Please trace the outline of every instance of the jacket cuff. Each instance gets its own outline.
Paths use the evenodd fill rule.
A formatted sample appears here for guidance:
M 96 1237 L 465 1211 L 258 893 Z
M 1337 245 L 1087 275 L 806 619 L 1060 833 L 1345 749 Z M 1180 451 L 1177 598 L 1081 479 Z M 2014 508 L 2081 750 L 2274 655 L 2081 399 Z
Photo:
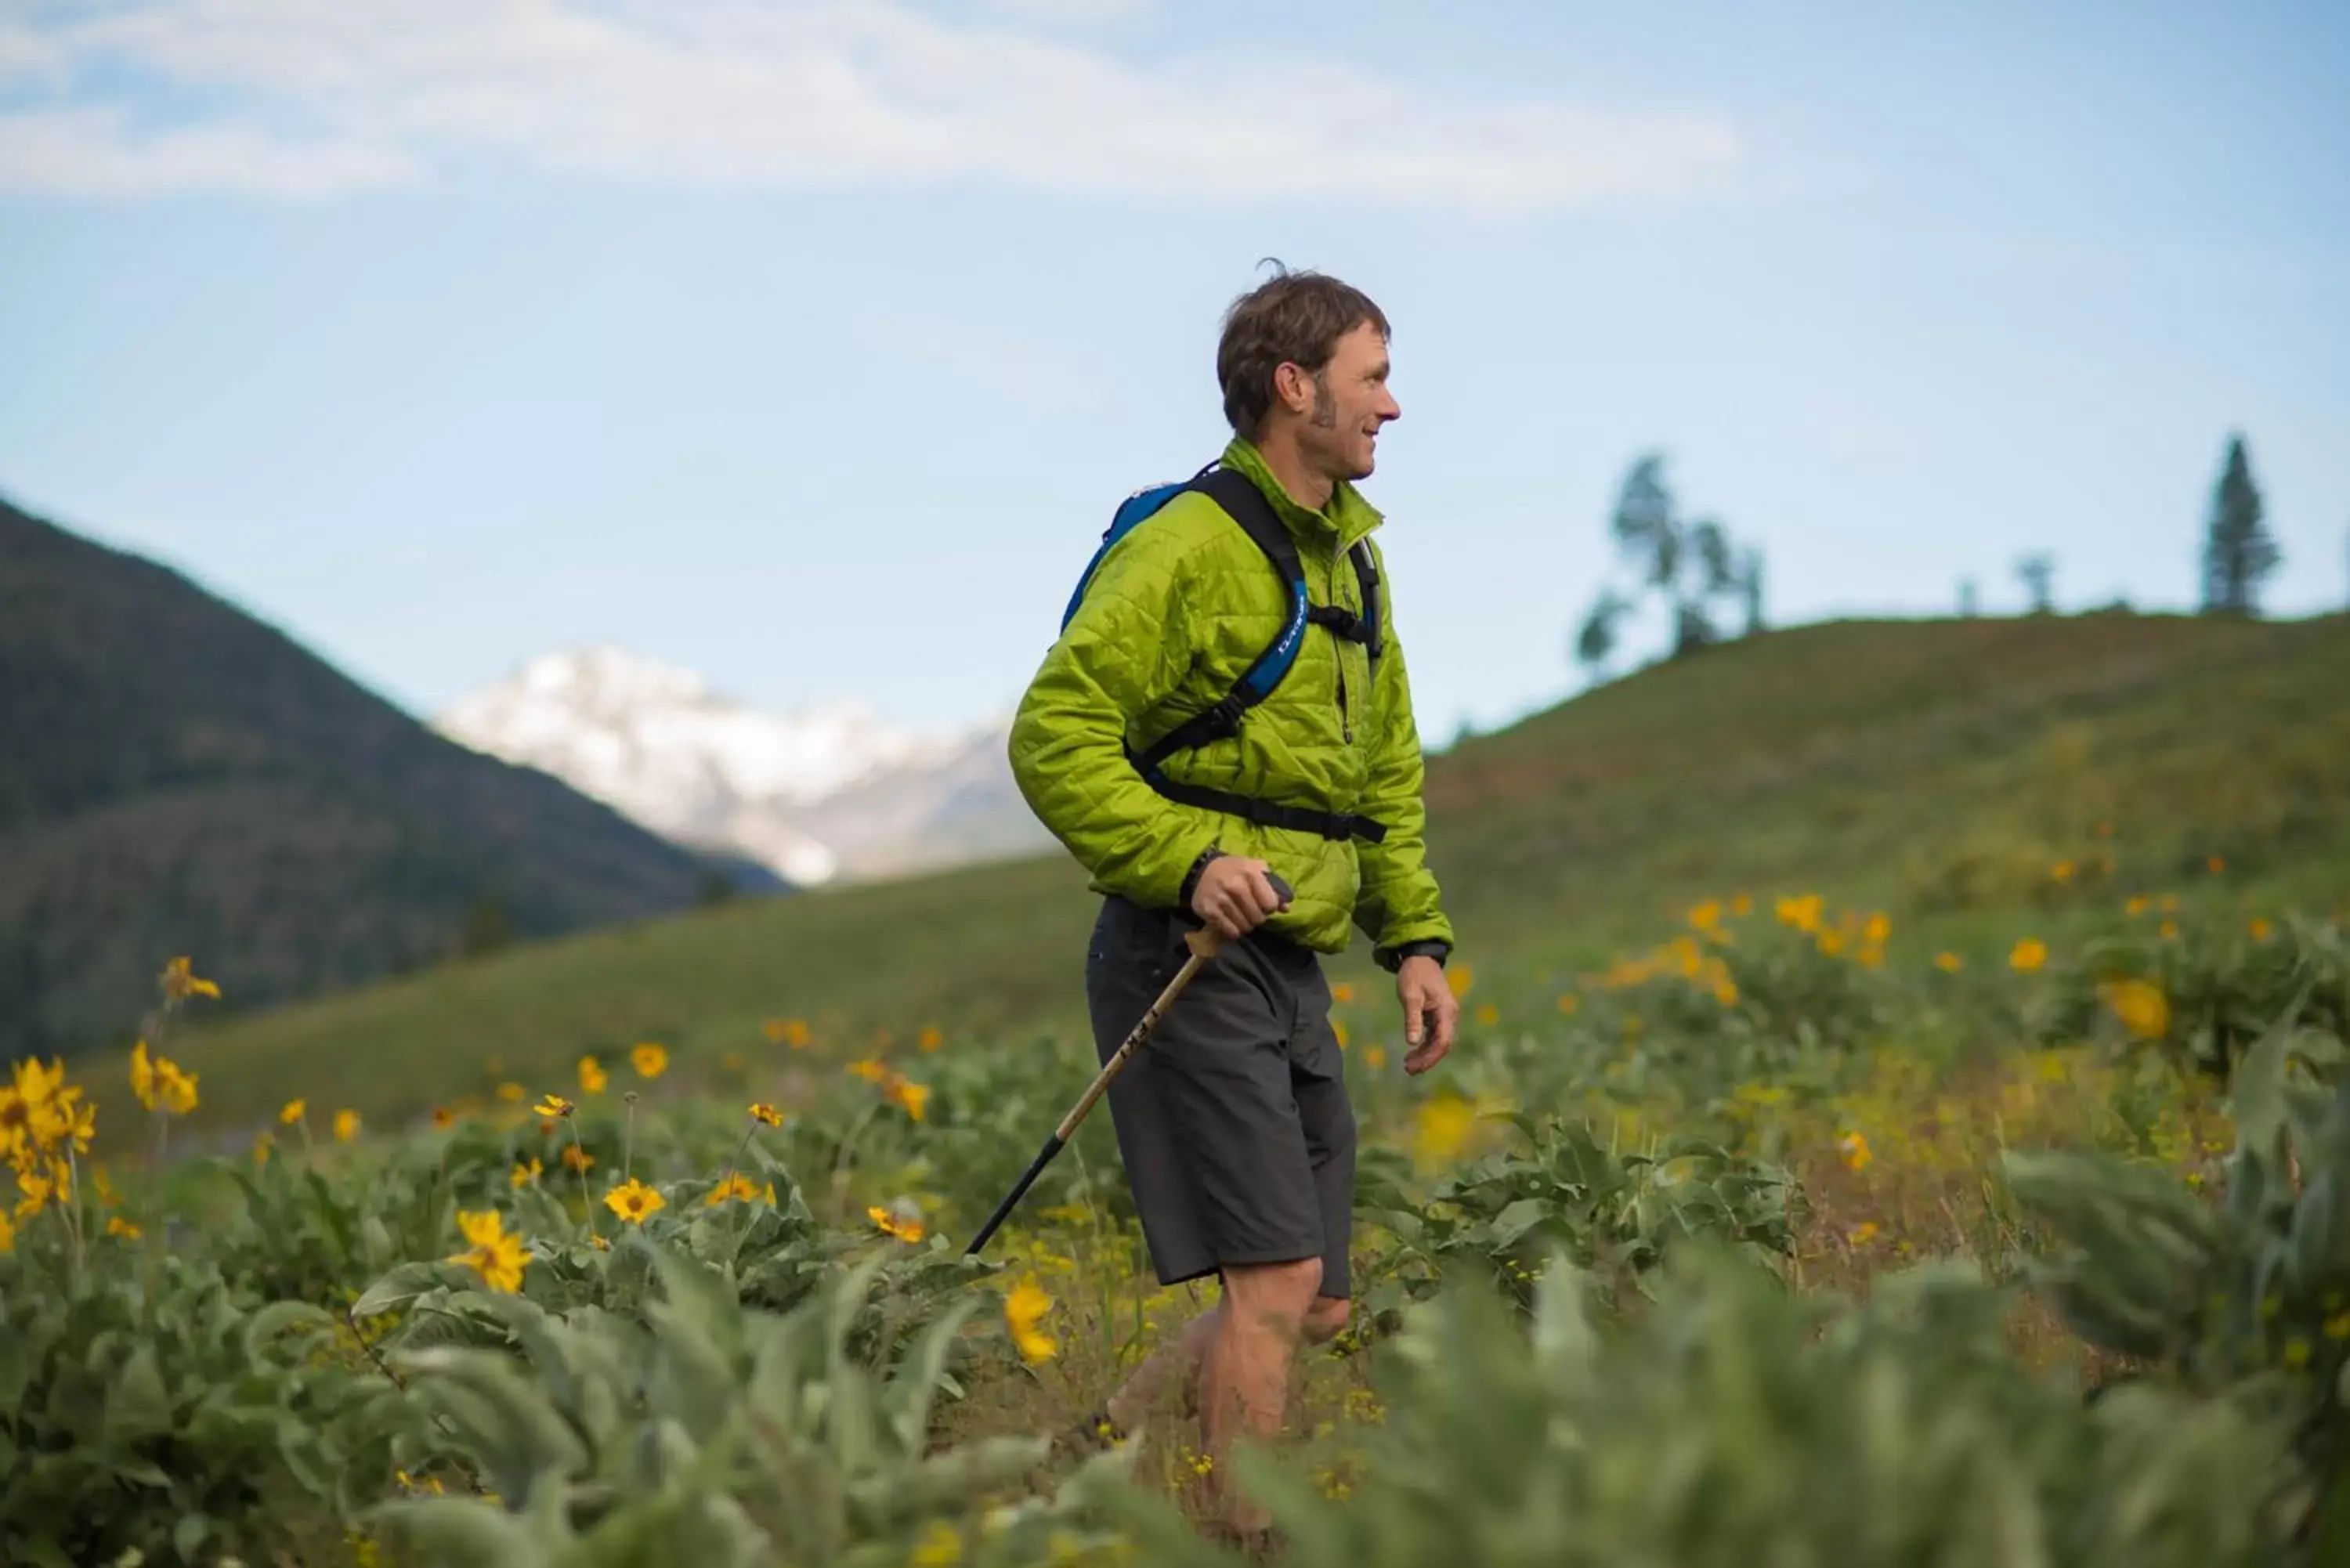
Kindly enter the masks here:
M 1407 959 L 1421 956 L 1434 958 L 1440 967 L 1445 964 L 1452 949 L 1450 943 L 1436 938 L 1403 942 L 1393 948 L 1376 949 L 1373 955 L 1375 962 L 1388 972 L 1397 972 Z

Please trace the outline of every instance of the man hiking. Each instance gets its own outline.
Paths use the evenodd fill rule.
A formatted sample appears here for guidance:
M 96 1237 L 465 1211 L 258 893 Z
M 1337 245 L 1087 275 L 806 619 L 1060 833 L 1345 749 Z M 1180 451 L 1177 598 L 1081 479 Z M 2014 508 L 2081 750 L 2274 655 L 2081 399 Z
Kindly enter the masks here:
M 1401 411 L 1388 389 L 1388 323 L 1358 290 L 1314 272 L 1281 272 L 1231 306 L 1215 361 L 1232 439 L 1216 465 L 1105 546 L 1019 707 L 1008 743 L 1014 774 L 1033 811 L 1087 869 L 1104 903 L 1088 949 L 1087 980 L 1093 1030 L 1107 1059 L 1182 962 L 1186 931 L 1204 924 L 1228 940 L 1108 1091 L 1114 1126 L 1157 1276 L 1165 1285 L 1217 1274 L 1222 1299 L 1136 1370 L 1097 1420 L 1108 1434 L 1134 1428 L 1170 1379 L 1195 1394 L 1222 1534 L 1244 1539 L 1263 1532 L 1263 1517 L 1221 1479 L 1232 1438 L 1279 1433 L 1295 1344 L 1326 1342 L 1347 1322 L 1356 1131 L 1318 954 L 1343 952 L 1357 925 L 1397 980 L 1410 1073 L 1426 1072 L 1451 1049 L 1458 1007 L 1441 971 L 1454 937 L 1424 857 L 1423 763 L 1381 562 L 1368 537 L 1381 519 L 1355 486 L 1372 472 L 1378 432 Z M 1271 869 L 1295 890 L 1284 904 L 1266 877 Z

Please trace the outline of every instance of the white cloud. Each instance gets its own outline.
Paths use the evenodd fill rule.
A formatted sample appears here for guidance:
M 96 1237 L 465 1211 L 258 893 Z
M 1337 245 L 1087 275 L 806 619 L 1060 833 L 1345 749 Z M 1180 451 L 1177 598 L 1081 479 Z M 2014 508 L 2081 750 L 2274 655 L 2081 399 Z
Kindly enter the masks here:
M 1239 68 L 1225 59 L 1140 66 L 1006 22 L 951 24 L 882 0 L 764 4 L 738 0 L 130 0 L 103 8 L 0 22 L 0 67 L 17 66 L 0 122 L 0 189 L 111 193 L 207 189 L 297 196 L 428 180 L 463 159 L 613 178 L 801 187 L 984 181 L 1036 189 L 1209 198 L 1318 197 L 1382 203 L 1511 209 L 1690 190 L 1721 179 L 1740 162 L 1740 141 L 1723 120 L 1700 115 L 1611 113 L 1549 101 L 1484 104 L 1433 100 L 1397 82 L 1336 66 Z

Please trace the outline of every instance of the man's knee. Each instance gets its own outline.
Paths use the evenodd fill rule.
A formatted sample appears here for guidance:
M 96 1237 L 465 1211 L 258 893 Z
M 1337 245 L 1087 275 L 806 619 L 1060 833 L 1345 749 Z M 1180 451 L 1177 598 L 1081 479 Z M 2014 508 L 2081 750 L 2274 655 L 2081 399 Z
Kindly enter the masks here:
M 1292 1334 L 1299 1333 L 1315 1306 L 1323 1267 L 1319 1257 L 1292 1262 L 1228 1266 L 1223 1271 L 1225 1299 L 1233 1314 L 1243 1323 L 1276 1328 Z
M 1306 1343 L 1318 1345 L 1329 1342 L 1346 1328 L 1349 1318 L 1350 1302 L 1344 1298 L 1317 1295 L 1314 1300 L 1303 1322 L 1302 1335 Z

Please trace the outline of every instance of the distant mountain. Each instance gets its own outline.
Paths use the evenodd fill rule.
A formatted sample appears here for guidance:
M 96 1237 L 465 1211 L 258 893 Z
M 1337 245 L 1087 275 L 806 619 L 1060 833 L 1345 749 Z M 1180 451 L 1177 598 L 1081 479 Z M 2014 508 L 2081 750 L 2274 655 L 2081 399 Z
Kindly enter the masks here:
M 172 955 L 191 954 L 235 1007 L 255 1007 L 435 961 L 458 950 L 689 907 L 720 877 L 737 887 L 765 875 L 689 853 L 545 774 L 509 766 L 445 740 L 274 629 L 158 564 L 92 543 L 0 501 L 0 1056 L 121 1037 L 152 1000 L 151 977 Z
M 839 702 L 778 713 L 759 711 L 713 692 L 701 676 L 611 647 L 598 647 L 543 655 L 499 684 L 458 701 L 433 721 L 443 734 L 505 760 L 543 769 L 681 844 L 750 857 L 802 887 L 932 868 L 1043 848 L 1051 842 L 1018 794 L 1005 758 L 1006 720 L 990 720 L 951 733 L 923 733 L 886 725 L 861 703 Z

